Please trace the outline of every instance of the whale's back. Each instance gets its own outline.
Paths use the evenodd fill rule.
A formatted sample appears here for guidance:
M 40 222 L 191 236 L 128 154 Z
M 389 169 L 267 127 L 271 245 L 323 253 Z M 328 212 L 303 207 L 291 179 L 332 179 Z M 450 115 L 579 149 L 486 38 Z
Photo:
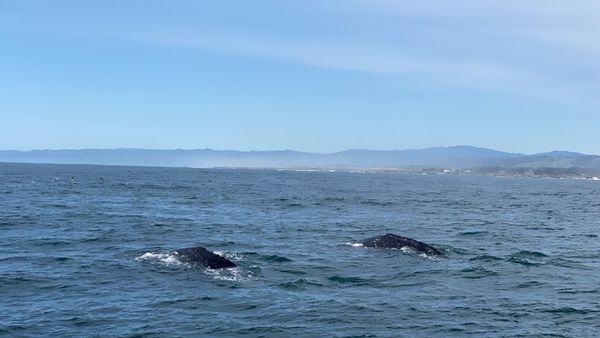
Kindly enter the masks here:
M 230 267 L 236 267 L 235 263 L 202 247 L 191 247 L 175 250 L 174 252 L 180 260 L 195 264 L 197 264 L 213 269 L 223 268 Z
M 385 234 L 387 235 L 373 237 L 365 239 L 361 242 L 364 246 L 368 247 L 383 248 L 394 248 L 399 249 L 407 247 L 427 254 L 434 255 L 442 255 L 439 251 L 431 246 L 413 239 L 393 234 Z

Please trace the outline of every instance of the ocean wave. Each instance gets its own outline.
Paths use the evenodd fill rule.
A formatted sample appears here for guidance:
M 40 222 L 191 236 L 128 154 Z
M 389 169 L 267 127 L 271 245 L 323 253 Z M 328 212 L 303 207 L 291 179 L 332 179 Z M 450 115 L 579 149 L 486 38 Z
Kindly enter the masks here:
M 538 266 L 544 264 L 546 260 L 544 259 L 550 257 L 543 253 L 535 251 L 530 251 L 524 250 L 512 254 L 507 257 L 506 260 L 508 262 L 514 263 L 526 266 Z
M 327 197 L 323 198 L 323 201 L 330 202 L 345 202 L 346 200 L 345 198 L 341 197 Z
M 283 206 L 286 208 L 302 208 L 307 207 L 304 204 L 300 203 L 287 203 Z
M 461 270 L 461 276 L 462 278 L 471 279 L 476 279 L 499 275 L 499 273 L 491 270 L 486 269 L 482 267 L 469 267 L 471 268 L 466 268 Z
M 478 256 L 471 258 L 470 261 L 479 261 L 477 260 L 484 261 L 488 261 L 486 262 L 493 261 L 497 261 L 502 260 L 502 258 L 491 255 L 478 255 Z
M 279 269 L 281 270 L 276 270 L 283 273 L 284 273 L 296 275 L 306 275 L 307 273 L 307 272 L 299 270 L 285 269 Z
M 506 260 L 509 262 L 518 264 L 526 266 L 537 266 L 541 265 L 540 263 L 529 260 L 523 258 L 515 257 L 510 257 Z
M 547 257 L 549 256 L 545 254 L 540 252 L 534 251 L 530 251 L 525 250 L 521 251 L 511 254 L 511 257 Z
M 541 311 L 548 313 L 563 314 L 578 314 L 585 315 L 591 313 L 595 313 L 599 312 L 598 310 L 578 309 L 571 307 L 563 307 L 559 308 L 556 308 L 544 310 Z
M 467 232 L 462 232 L 458 234 L 461 236 L 478 236 L 490 234 L 489 233 L 488 231 L 465 231 Z
M 534 287 L 542 287 L 546 285 L 547 285 L 547 283 L 536 281 L 526 281 L 528 282 L 521 283 L 517 285 L 516 286 L 517 289 L 529 288 Z
M 308 286 L 322 286 L 324 285 L 314 281 L 312 281 L 302 278 L 291 281 L 290 281 L 278 284 L 278 287 L 285 289 L 292 290 L 300 290 L 304 289 Z
M 215 300 L 215 298 L 207 296 L 196 296 L 198 297 L 194 297 L 188 298 L 188 297 L 172 299 L 164 300 L 153 303 L 153 307 L 162 307 L 179 306 L 183 304 L 189 303 L 193 303 L 209 301 Z
M 581 289 L 567 288 L 563 288 L 565 289 L 560 289 L 556 291 L 557 293 L 562 294 L 584 294 L 589 293 L 596 294 L 600 294 L 600 288 L 590 289 Z
M 362 278 L 358 277 L 354 277 L 336 276 L 332 276 L 328 278 L 326 278 L 330 281 L 342 284 L 348 284 L 361 285 L 368 284 L 370 281 L 367 279 Z
M 287 257 L 275 255 L 268 255 L 264 257 L 264 260 L 271 262 L 290 262 L 293 260 L 288 258 Z
M 370 200 L 366 200 L 366 201 L 359 202 L 364 205 L 379 206 L 384 207 L 394 205 L 394 203 L 390 201 L 384 201 Z
M 573 269 L 586 270 L 592 269 L 593 268 L 589 267 L 582 263 L 579 263 L 573 260 L 564 258 L 556 257 L 558 258 L 553 258 L 548 261 L 547 264 L 555 266 L 569 268 Z
M 355 247 L 363 247 L 365 246 L 361 243 L 346 242 L 345 245 Z

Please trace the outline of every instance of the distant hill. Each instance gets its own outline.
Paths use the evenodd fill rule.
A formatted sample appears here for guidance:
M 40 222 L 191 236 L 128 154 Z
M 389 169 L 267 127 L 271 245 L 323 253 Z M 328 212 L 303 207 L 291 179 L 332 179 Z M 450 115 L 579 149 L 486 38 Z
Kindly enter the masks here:
M 587 155 L 576 153 L 572 153 L 575 155 L 567 155 L 564 151 L 557 155 L 551 155 L 554 153 L 548 153 L 524 156 L 498 161 L 490 161 L 486 164 L 489 166 L 494 165 L 508 167 L 517 167 L 540 168 L 546 167 L 551 168 L 573 168 L 571 167 L 599 169 L 600 167 L 600 156 L 592 155 Z
M 421 149 L 381 151 L 377 150 L 361 150 L 357 149 L 327 154 L 319 154 L 287 150 L 279 151 L 251 151 L 247 152 L 231 150 L 221 151 L 209 149 L 183 150 L 111 149 L 51 150 L 17 151 L 0 151 L 0 162 L 7 162 L 120 165 L 212 168 L 217 167 L 278 168 L 377 168 L 422 167 L 465 168 L 492 166 L 523 167 L 564 167 L 579 166 L 587 168 L 600 168 L 600 157 L 570 152 L 558 151 L 533 155 L 527 155 L 462 145 L 456 146 Z
M 458 168 L 482 165 L 490 160 L 498 160 L 514 158 L 522 155 L 487 149 L 468 146 L 453 146 L 451 147 L 440 147 L 415 150 L 393 150 L 385 151 L 363 150 L 351 150 L 325 155 L 329 163 L 334 166 L 351 167 L 379 167 L 383 168 L 390 167 L 423 166 L 446 167 L 454 167 Z
M 532 156 L 545 157 L 561 157 L 570 158 L 583 157 L 587 156 L 586 154 L 578 153 L 579 152 L 561 151 L 551 151 L 553 152 L 542 153 L 534 155 Z

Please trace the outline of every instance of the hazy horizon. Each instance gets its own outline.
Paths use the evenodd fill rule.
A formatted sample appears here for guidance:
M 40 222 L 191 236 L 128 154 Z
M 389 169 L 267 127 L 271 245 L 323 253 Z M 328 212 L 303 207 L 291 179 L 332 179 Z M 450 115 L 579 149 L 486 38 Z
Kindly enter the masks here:
M 418 148 L 392 148 L 384 149 L 362 148 L 357 148 L 343 149 L 327 152 L 317 152 L 292 149 L 254 149 L 246 150 L 229 148 L 225 149 L 219 149 L 208 147 L 182 148 L 163 148 L 159 147 L 155 148 L 124 147 L 106 148 L 50 148 L 20 149 L 0 148 L 0 151 L 17 151 L 21 152 L 44 151 L 74 151 L 97 150 L 123 150 L 174 151 L 193 151 L 206 150 L 222 152 L 232 151 L 233 152 L 284 152 L 288 151 L 302 153 L 306 153 L 324 155 L 333 154 L 350 151 L 375 151 L 379 152 L 394 151 L 418 151 L 434 149 L 445 149 L 463 147 L 491 150 L 506 153 L 526 155 L 532 155 L 556 152 L 568 152 L 579 153 L 587 155 L 595 155 L 597 154 L 579 152 L 568 149 L 554 149 L 547 151 L 542 151 L 530 153 L 519 151 L 508 151 L 501 149 L 471 145 L 460 144 L 458 145 L 438 146 Z

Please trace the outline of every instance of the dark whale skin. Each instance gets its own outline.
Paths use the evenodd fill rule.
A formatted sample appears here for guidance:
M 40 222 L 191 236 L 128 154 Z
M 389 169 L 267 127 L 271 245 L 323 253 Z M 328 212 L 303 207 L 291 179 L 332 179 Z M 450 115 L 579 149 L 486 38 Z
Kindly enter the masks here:
M 174 250 L 173 253 L 182 261 L 207 267 L 211 269 L 215 269 L 231 267 L 235 267 L 236 264 L 227 259 L 208 250 L 202 247 L 189 247 L 191 248 L 186 248 Z
M 400 236 L 393 234 L 385 234 L 387 235 L 373 237 L 365 239 L 361 242 L 365 247 L 382 248 L 392 248 L 399 249 L 405 247 L 407 247 L 426 254 L 438 256 L 442 254 L 436 249 L 424 243 L 405 237 Z

